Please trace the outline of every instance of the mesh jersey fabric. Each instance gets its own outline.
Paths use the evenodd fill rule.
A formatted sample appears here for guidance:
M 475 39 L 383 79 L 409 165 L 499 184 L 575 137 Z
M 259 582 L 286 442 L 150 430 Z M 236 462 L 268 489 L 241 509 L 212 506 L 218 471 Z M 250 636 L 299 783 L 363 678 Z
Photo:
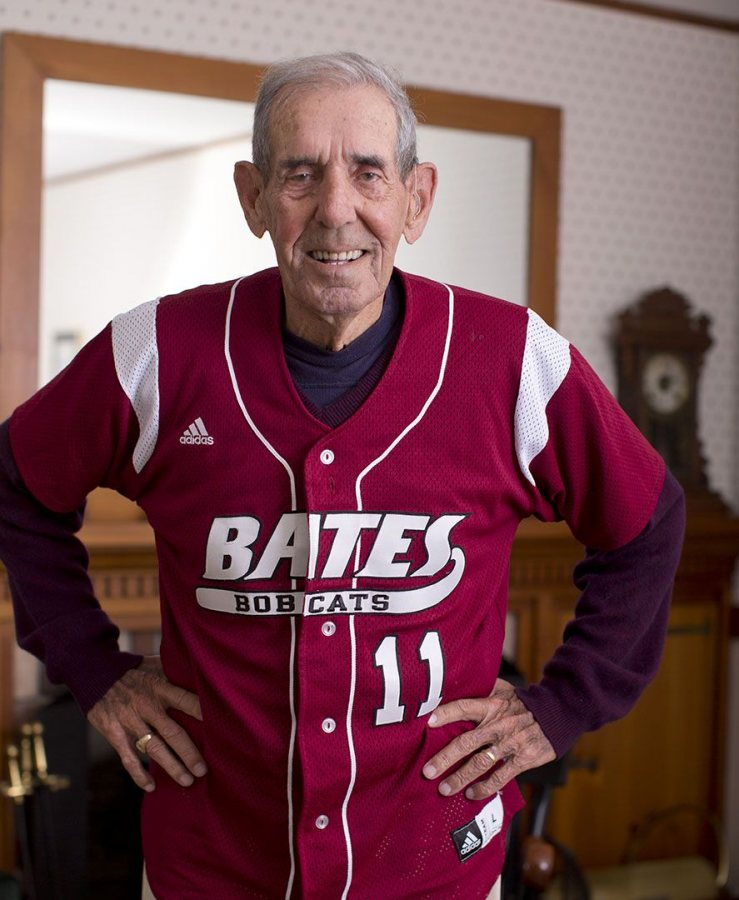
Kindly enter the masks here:
M 352 417 L 333 431 L 308 413 L 292 385 L 280 343 L 280 282 L 275 269 L 233 284 L 204 287 L 155 304 L 156 339 L 141 342 L 148 360 L 130 368 L 151 373 L 153 345 L 157 355 L 157 425 L 144 464 L 136 452 L 152 404 L 131 402 L 152 388 L 126 390 L 117 373 L 110 328 L 105 330 L 66 371 L 12 416 L 11 441 L 21 474 L 32 493 L 53 511 L 76 510 L 92 487 L 103 483 L 138 501 L 157 534 L 162 600 L 162 658 L 168 678 L 200 694 L 204 723 L 186 722 L 209 765 L 209 776 L 186 790 L 164 780 L 145 801 L 144 832 L 151 886 L 161 898 L 271 896 L 339 897 L 348 888 L 352 897 L 484 896 L 502 865 L 504 828 L 462 863 L 449 833 L 486 814 L 487 802 L 443 797 L 420 774 L 421 765 L 465 725 L 432 732 L 424 724 L 433 701 L 488 694 L 498 672 L 504 629 L 510 548 L 518 521 L 530 514 L 549 520 L 565 517 L 579 540 L 604 552 L 630 542 L 648 523 L 663 484 L 663 465 L 579 355 L 525 310 L 481 295 L 402 274 L 407 310 L 395 352 L 375 391 Z M 588 726 L 589 710 L 572 703 L 563 744 Z M 501 798 L 506 821 L 521 804 L 514 785 Z M 182 441 L 199 418 L 213 443 Z M 547 342 L 568 353 L 566 363 L 553 361 Z M 523 396 L 533 427 L 515 415 Z M 521 377 L 528 351 L 537 378 Z

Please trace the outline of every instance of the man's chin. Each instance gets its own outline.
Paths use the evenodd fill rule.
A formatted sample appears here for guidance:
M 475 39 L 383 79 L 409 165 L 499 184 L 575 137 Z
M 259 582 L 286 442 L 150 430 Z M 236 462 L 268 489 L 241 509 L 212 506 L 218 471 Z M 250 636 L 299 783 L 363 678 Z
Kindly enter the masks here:
M 381 305 L 383 291 L 376 285 L 359 287 L 345 284 L 335 284 L 328 286 L 313 286 L 303 285 L 301 290 L 292 296 L 286 291 L 286 303 L 295 310 L 322 317 L 338 317 L 350 319 L 363 313 L 379 300 Z
M 334 308 L 338 311 L 360 311 L 375 300 L 384 290 L 375 279 L 357 278 L 348 274 L 343 276 L 339 272 L 330 278 L 317 280 L 312 278 L 298 285 L 298 291 L 311 306 L 326 308 Z
M 366 290 L 359 290 L 353 287 L 341 285 L 334 285 L 323 289 L 315 298 L 313 307 L 327 315 L 340 315 L 344 316 L 361 313 L 365 308 L 373 303 L 377 298 L 377 293 Z

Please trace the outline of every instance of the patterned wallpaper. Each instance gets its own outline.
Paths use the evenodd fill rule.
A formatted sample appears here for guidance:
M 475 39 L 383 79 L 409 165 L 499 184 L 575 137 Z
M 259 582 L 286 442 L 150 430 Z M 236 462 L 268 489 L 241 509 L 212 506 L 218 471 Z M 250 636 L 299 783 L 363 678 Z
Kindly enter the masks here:
M 332 49 L 356 49 L 397 67 L 409 83 L 558 105 L 564 109 L 564 128 L 559 283 L 559 329 L 579 346 L 611 387 L 614 383 L 614 367 L 608 341 L 613 315 L 647 289 L 666 283 L 688 295 L 697 309 L 712 316 L 716 340 L 703 375 L 701 403 L 704 442 L 712 485 L 739 506 L 739 405 L 734 400 L 739 379 L 736 348 L 739 332 L 739 35 L 559 0 L 387 0 L 375 0 L 371 6 L 357 0 L 238 0 L 161 0 L 155 5 L 117 0 L 0 0 L 0 28 L 257 62 Z

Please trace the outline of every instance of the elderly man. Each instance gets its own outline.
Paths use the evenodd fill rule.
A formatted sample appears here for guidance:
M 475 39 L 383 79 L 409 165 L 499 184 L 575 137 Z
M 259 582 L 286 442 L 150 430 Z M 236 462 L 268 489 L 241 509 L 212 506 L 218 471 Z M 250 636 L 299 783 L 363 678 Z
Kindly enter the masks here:
M 527 309 L 394 270 L 397 242 L 420 238 L 431 211 L 438 176 L 433 165 L 416 161 L 415 120 L 403 90 L 381 67 L 350 53 L 274 65 L 265 75 L 256 107 L 253 162 L 237 163 L 235 181 L 248 225 L 258 237 L 268 232 L 277 252 L 278 269 L 152 301 L 117 317 L 58 378 L 15 412 L 2 428 L 4 555 L 14 589 L 20 643 L 44 659 L 52 679 L 67 681 L 92 723 L 110 740 L 136 783 L 147 791 L 142 818 L 146 862 L 153 892 L 160 899 L 486 897 L 501 871 L 507 825 L 522 803 L 513 777 L 566 751 L 581 733 L 626 712 L 658 667 L 682 526 L 682 493 L 575 349 Z M 502 651 L 510 550 L 517 524 L 526 516 L 565 520 L 589 549 L 576 577 L 583 592 L 574 621 L 540 682 L 518 692 L 497 677 Z M 116 631 L 92 597 L 75 531 L 86 494 L 102 483 L 139 503 L 157 534 L 162 604 L 162 662 L 118 652 Z

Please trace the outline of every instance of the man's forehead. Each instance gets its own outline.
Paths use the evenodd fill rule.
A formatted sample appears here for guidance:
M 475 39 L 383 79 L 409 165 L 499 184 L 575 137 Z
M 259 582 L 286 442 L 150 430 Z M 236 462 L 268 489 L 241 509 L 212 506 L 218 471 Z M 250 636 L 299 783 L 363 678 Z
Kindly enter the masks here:
M 273 150 L 278 157 L 291 156 L 301 152 L 310 152 L 309 145 L 313 145 L 317 151 L 326 141 L 341 141 L 352 155 L 394 154 L 397 125 L 394 107 L 385 93 L 380 89 L 371 85 L 344 87 L 333 85 L 312 85 L 292 88 L 279 97 L 271 120 L 271 136 L 273 140 Z

